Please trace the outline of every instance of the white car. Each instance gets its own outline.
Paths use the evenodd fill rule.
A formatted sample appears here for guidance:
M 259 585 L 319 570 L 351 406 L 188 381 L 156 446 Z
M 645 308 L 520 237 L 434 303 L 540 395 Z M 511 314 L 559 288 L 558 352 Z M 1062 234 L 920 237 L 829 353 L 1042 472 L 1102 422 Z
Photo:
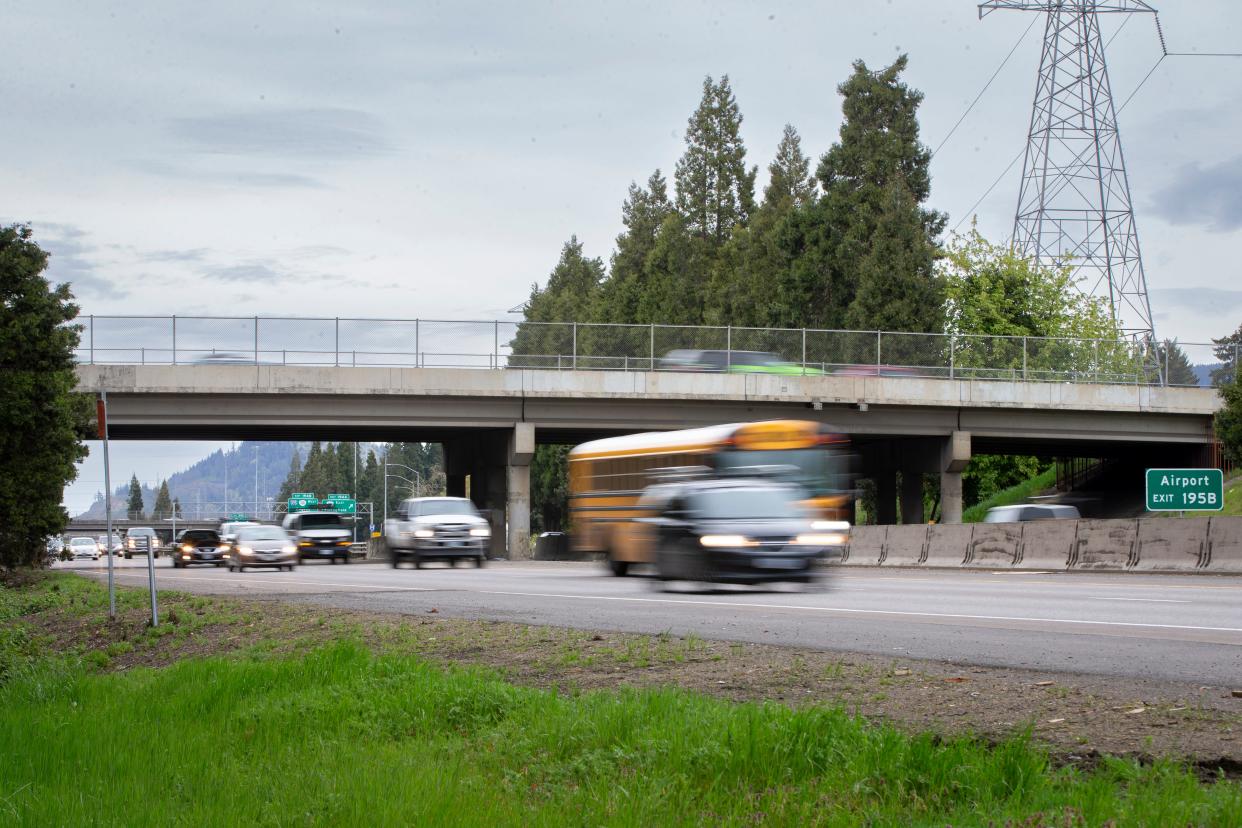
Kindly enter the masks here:
M 69 548 L 73 559 L 84 559 L 99 560 L 101 554 L 98 543 L 95 539 L 88 537 L 74 537 L 69 542 Z

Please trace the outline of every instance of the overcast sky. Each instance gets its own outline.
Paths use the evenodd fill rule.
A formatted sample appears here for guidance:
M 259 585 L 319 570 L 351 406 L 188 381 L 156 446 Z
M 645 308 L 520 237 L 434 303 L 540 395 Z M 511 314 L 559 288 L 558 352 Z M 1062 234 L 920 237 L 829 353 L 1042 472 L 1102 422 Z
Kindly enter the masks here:
M 741 131 L 762 178 L 786 121 L 798 127 L 809 155 L 820 156 L 834 140 L 841 116 L 836 87 L 857 57 L 878 68 L 903 51 L 911 57 L 906 80 L 927 96 L 920 112 L 924 143 L 936 147 L 1032 21 L 1032 13 L 997 12 L 980 21 L 970 0 L 868 0 L 861 2 L 468 3 L 147 2 L 81 3 L 8 4 L 0 31 L 0 222 L 29 221 L 53 257 L 49 275 L 71 283 L 85 313 L 202 314 L 502 318 L 551 270 L 563 241 L 576 232 L 590 254 L 607 257 L 620 227 L 620 207 L 628 184 L 661 167 L 670 177 L 705 75 L 729 74 L 745 121 Z M 1158 335 L 1199 342 L 1234 330 L 1242 320 L 1238 244 L 1242 237 L 1242 109 L 1238 107 L 1242 59 L 1167 58 L 1119 118 Z M 1039 55 L 1041 26 L 1036 22 L 982 100 L 933 161 L 932 205 L 958 223 L 1024 144 Z M 1219 0 L 1168 5 L 1161 18 L 1171 51 L 1242 51 L 1242 7 Z M 1108 48 L 1109 67 L 1118 104 L 1139 83 L 1161 54 L 1151 16 L 1134 16 Z M 1020 163 L 977 208 L 981 230 L 998 241 L 1011 231 Z M 140 478 L 172 473 L 185 464 L 160 446 L 149 464 L 133 446 Z M 1103 25 L 1110 36 L 1125 18 L 1112 15 Z

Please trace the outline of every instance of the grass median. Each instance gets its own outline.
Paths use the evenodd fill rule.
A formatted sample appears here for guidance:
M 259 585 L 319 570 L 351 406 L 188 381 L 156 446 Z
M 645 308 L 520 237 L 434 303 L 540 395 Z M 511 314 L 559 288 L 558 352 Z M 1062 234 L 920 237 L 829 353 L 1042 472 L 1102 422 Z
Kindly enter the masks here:
M 1042 824 L 1233 825 L 1242 809 L 1242 787 L 1226 781 L 1204 783 L 1179 763 L 1105 760 L 1092 770 L 1058 766 L 1024 737 L 991 746 L 971 739 L 913 735 L 827 707 L 732 703 L 674 689 L 628 689 L 567 693 L 516 686 L 489 670 L 438 666 L 393 648 L 378 649 L 349 634 L 292 649 L 262 636 L 228 655 L 182 658 L 161 666 L 114 670 L 124 651 L 104 659 L 90 654 L 100 650 L 49 649 L 32 618 L 68 607 L 89 626 L 100 624 L 101 588 L 80 579 L 62 576 L 0 593 L 0 822 L 25 825 L 313 824 L 560 825 L 788 824 Z M 141 636 L 168 639 L 197 624 L 200 629 L 256 624 L 255 619 L 215 602 L 182 606 L 181 632 L 146 631 Z M 122 603 L 140 605 L 143 593 L 123 590 Z

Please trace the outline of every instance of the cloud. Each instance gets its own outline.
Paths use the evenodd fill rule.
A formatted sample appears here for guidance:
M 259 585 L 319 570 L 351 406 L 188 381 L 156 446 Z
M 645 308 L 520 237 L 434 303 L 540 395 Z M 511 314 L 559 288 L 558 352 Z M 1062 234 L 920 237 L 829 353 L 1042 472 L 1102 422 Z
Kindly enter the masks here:
M 339 160 L 380 156 L 392 152 L 392 146 L 381 136 L 378 120 L 363 111 L 340 108 L 316 109 L 287 109 L 280 111 L 257 111 L 171 119 L 168 127 L 172 135 L 191 147 L 205 153 L 245 156 Z
M 1199 288 L 1166 288 L 1149 290 L 1153 303 L 1187 309 L 1197 314 L 1208 315 L 1230 314 L 1236 309 L 1242 309 L 1242 290 L 1230 290 L 1201 287 Z
M 1206 166 L 1195 163 L 1184 165 L 1178 172 L 1173 181 L 1156 194 L 1148 209 L 1172 224 L 1204 226 L 1211 232 L 1231 232 L 1242 227 L 1242 155 L 1230 160 Z
M 289 278 L 288 274 L 284 274 L 265 263 L 256 261 L 247 263 L 212 267 L 203 271 L 203 275 L 207 278 L 225 282 L 273 284 L 281 282 Z
M 118 285 L 111 279 L 98 273 L 97 262 L 100 247 L 91 243 L 87 233 L 75 225 L 55 222 L 32 222 L 36 240 L 50 255 L 46 276 L 51 283 L 69 282 L 74 295 L 79 298 L 120 299 L 130 295 L 130 291 Z
M 127 162 L 128 166 L 141 172 L 160 177 L 228 187 L 247 186 L 256 188 L 311 189 L 325 189 L 330 186 L 318 178 L 296 173 L 198 169 L 187 166 L 180 166 L 154 160 L 136 160 Z

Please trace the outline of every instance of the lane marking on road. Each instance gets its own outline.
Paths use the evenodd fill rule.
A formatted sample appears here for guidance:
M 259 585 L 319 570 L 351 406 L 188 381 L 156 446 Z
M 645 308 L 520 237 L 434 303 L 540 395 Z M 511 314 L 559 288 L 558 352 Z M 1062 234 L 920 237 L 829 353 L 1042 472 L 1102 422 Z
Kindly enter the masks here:
M 624 596 L 581 595 L 554 593 L 471 589 L 467 587 L 405 587 L 350 583 L 296 580 L 285 578 L 275 581 L 243 577 L 205 579 L 183 576 L 163 576 L 163 580 L 183 580 L 201 583 L 222 584 L 246 582 L 270 584 L 284 583 L 314 586 L 334 586 L 348 589 L 396 592 L 465 592 L 484 595 L 629 602 L 674 605 L 682 604 L 731 608 L 746 608 L 770 610 L 785 610 L 868 615 L 1037 623 L 1211 632 L 1242 633 L 1242 628 L 1163 624 L 1136 622 L 944 613 L 813 606 L 781 604 Z
M 565 594 L 486 590 L 462 590 L 479 594 L 588 600 L 625 601 L 643 603 L 704 605 L 731 608 L 751 608 L 773 610 L 789 610 L 836 613 L 973 620 L 1049 623 L 1056 624 L 1161 629 L 1214 632 L 1242 633 L 1242 628 L 1160 624 L 1137 622 L 1101 621 L 1013 616 L 1003 616 L 847 608 L 741 602 L 712 601 L 697 599 L 669 599 L 622 596 L 574 595 Z
M 1173 603 L 1187 604 L 1192 602 L 1188 600 L 1170 599 L 1137 598 L 1123 597 L 1087 596 L 1090 599 L 1094 600 L 1117 601 L 1140 602 Z
M 412 587 L 304 580 L 282 577 L 277 581 L 239 575 L 216 578 L 204 578 L 182 575 L 162 575 L 157 575 L 157 581 L 167 581 L 171 580 L 188 581 L 203 584 L 255 583 L 275 585 L 275 584 L 297 584 L 313 586 L 331 586 L 352 589 L 362 589 L 394 592 L 398 591 L 423 592 L 446 591 L 445 587 Z M 117 577 L 138 577 L 144 581 L 148 578 L 145 572 L 140 574 L 136 573 L 118 573 Z

